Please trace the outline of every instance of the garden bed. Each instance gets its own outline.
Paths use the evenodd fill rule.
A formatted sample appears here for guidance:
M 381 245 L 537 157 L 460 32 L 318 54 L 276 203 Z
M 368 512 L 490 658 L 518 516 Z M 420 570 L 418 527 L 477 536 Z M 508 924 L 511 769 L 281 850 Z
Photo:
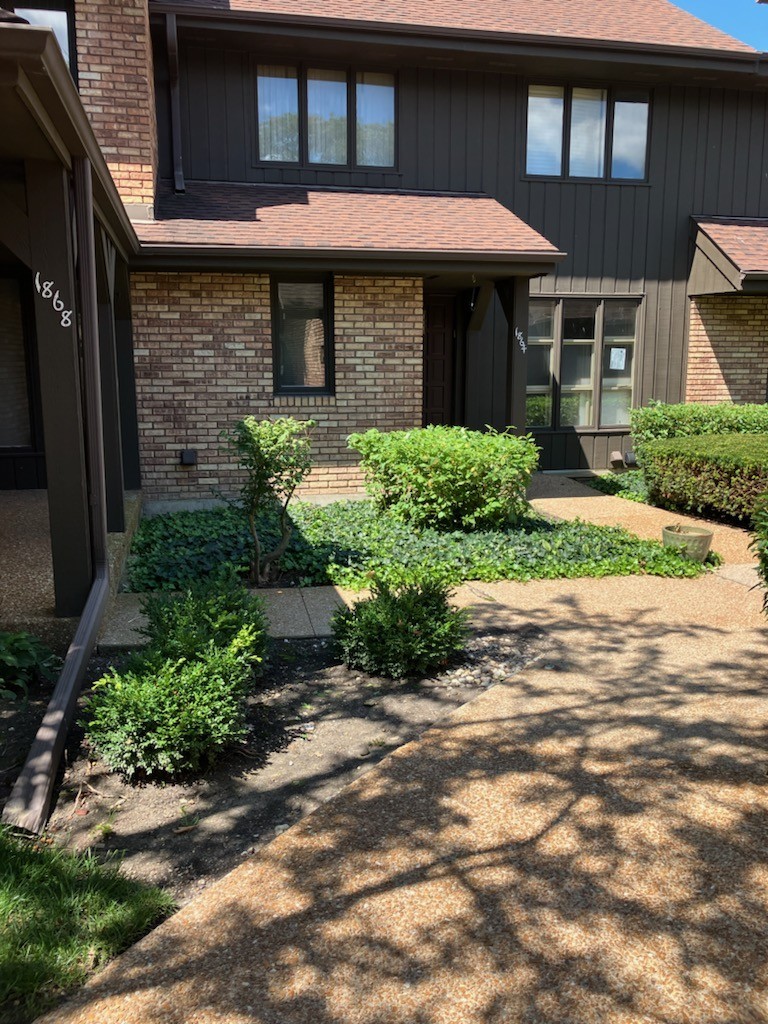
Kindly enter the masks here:
M 165 888 L 183 903 L 389 753 L 486 688 L 517 671 L 549 648 L 542 632 L 533 628 L 516 632 L 475 636 L 469 641 L 466 659 L 433 678 L 398 682 L 351 671 L 339 664 L 330 641 L 273 641 L 265 672 L 249 705 L 249 743 L 223 756 L 213 771 L 196 780 L 129 784 L 100 764 L 89 760 L 77 730 L 71 738 L 68 763 L 50 825 L 50 833 L 71 848 L 123 852 L 125 868 L 135 878 Z

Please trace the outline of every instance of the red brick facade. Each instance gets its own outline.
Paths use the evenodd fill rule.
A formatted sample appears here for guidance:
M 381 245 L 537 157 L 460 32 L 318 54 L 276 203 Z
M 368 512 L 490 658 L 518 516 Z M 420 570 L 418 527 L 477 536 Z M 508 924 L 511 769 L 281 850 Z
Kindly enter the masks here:
M 82 100 L 121 197 L 130 210 L 130 204 L 153 205 L 157 172 L 158 149 L 152 57 L 147 0 L 76 0 L 75 13 L 79 89 Z
M 691 301 L 686 393 L 685 400 L 712 403 L 723 401 L 762 403 L 766 401 L 768 385 L 768 297 L 735 295 L 731 296 L 702 296 Z
M 343 491 L 360 486 L 360 473 L 345 440 L 350 433 L 372 427 L 395 429 L 419 426 L 422 418 L 422 355 L 423 303 L 421 279 L 335 277 L 334 286 L 335 395 L 329 396 L 274 396 L 269 276 L 265 275 L 178 273 L 139 273 L 131 276 L 138 406 L 144 495 L 153 499 L 208 498 L 218 490 L 231 494 L 238 480 L 230 454 L 220 445 L 219 432 L 246 413 L 261 417 L 288 415 L 317 420 L 312 449 L 316 462 L 307 489 Z M 186 469 L 178 464 L 181 449 L 198 449 L 198 467 Z

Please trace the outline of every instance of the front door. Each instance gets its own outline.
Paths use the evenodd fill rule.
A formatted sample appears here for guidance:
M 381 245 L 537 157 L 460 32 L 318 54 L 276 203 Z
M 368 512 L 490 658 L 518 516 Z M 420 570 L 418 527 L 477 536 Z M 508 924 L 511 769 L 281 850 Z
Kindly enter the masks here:
M 454 382 L 456 339 L 456 294 L 436 294 L 426 293 L 425 306 L 423 388 L 423 413 L 424 425 L 435 424 L 451 425 L 454 421 Z

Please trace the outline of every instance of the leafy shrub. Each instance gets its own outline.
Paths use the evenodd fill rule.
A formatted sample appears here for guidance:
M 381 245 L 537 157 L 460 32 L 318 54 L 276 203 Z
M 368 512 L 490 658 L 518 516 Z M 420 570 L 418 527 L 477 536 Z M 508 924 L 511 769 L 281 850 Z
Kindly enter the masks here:
M 766 590 L 763 601 L 763 609 L 768 615 L 768 495 L 763 495 L 758 501 L 753 516 L 753 523 L 755 531 L 755 535 L 752 545 L 758 557 L 758 570 Z
M 423 429 L 382 433 L 375 429 L 351 436 L 347 444 L 362 455 L 362 466 L 370 492 L 377 506 L 404 522 L 409 522 L 418 528 L 461 529 L 466 530 L 500 527 L 516 522 L 527 511 L 526 489 L 538 460 L 538 450 L 530 436 L 513 436 L 510 432 L 472 431 L 462 427 L 429 426 Z
M 195 659 L 212 644 L 219 647 L 227 646 L 239 635 L 243 654 L 253 668 L 262 661 L 266 644 L 267 623 L 261 599 L 250 594 L 230 565 L 211 576 L 189 583 L 181 593 L 159 593 L 147 595 L 143 603 L 143 610 L 147 618 L 147 624 L 143 631 L 156 655 L 162 660 Z M 247 635 L 250 639 L 247 649 L 242 645 Z
M 241 488 L 240 499 L 248 523 L 252 544 L 250 563 L 251 578 L 258 586 L 273 579 L 291 536 L 292 524 L 288 516 L 288 506 L 295 491 L 311 468 L 310 433 L 315 424 L 312 420 L 301 421 L 290 417 L 260 420 L 250 416 L 239 421 L 222 434 L 237 457 L 239 467 L 245 473 L 245 480 Z M 279 525 L 279 541 L 273 546 L 265 546 L 264 537 L 259 528 L 259 517 L 271 508 L 276 508 Z
M 768 434 L 727 434 L 702 437 L 681 437 L 647 443 L 644 449 L 644 469 L 651 497 L 654 503 L 673 509 L 740 519 L 751 519 L 758 499 L 768 488 Z
M 348 667 L 374 674 L 397 678 L 413 675 L 422 676 L 443 666 L 464 649 L 467 631 L 467 612 L 451 607 L 448 600 L 448 588 L 437 582 L 422 582 L 391 588 L 385 583 L 374 583 L 372 598 L 358 602 L 352 609 L 341 609 L 334 614 L 332 625 L 334 635 Z
M 0 697 L 11 700 L 20 693 L 26 695 L 29 683 L 35 680 L 54 681 L 62 663 L 45 644 L 36 637 L 26 632 L 0 632 Z
M 702 403 L 668 404 L 651 400 L 647 406 L 631 410 L 630 417 L 632 438 L 639 461 L 643 462 L 645 445 L 652 441 L 677 437 L 735 433 L 752 434 L 768 433 L 768 405 L 756 404 L 735 405 L 731 403 L 707 404 Z
M 174 775 L 184 771 L 197 771 L 209 766 L 224 749 L 245 737 L 245 698 L 251 673 L 247 653 L 253 646 L 253 627 L 244 626 L 227 647 L 217 647 L 212 643 L 197 653 L 195 660 L 177 660 L 153 661 L 152 656 L 121 673 L 113 669 L 95 685 L 87 707 L 86 735 L 91 745 L 111 768 L 131 778 L 138 772 L 150 776 L 160 773 Z
M 647 502 L 649 498 L 648 487 L 642 470 L 629 470 L 623 473 L 602 475 L 582 479 L 581 482 L 605 494 L 614 495 L 636 502 Z

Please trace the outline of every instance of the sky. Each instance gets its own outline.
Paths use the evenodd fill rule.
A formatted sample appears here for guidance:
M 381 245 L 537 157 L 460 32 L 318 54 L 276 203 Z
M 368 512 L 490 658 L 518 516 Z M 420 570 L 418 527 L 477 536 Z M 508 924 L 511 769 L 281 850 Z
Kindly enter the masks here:
M 677 6 L 686 10 L 714 26 L 762 51 L 768 51 L 768 4 L 759 4 L 754 0 L 671 0 Z

